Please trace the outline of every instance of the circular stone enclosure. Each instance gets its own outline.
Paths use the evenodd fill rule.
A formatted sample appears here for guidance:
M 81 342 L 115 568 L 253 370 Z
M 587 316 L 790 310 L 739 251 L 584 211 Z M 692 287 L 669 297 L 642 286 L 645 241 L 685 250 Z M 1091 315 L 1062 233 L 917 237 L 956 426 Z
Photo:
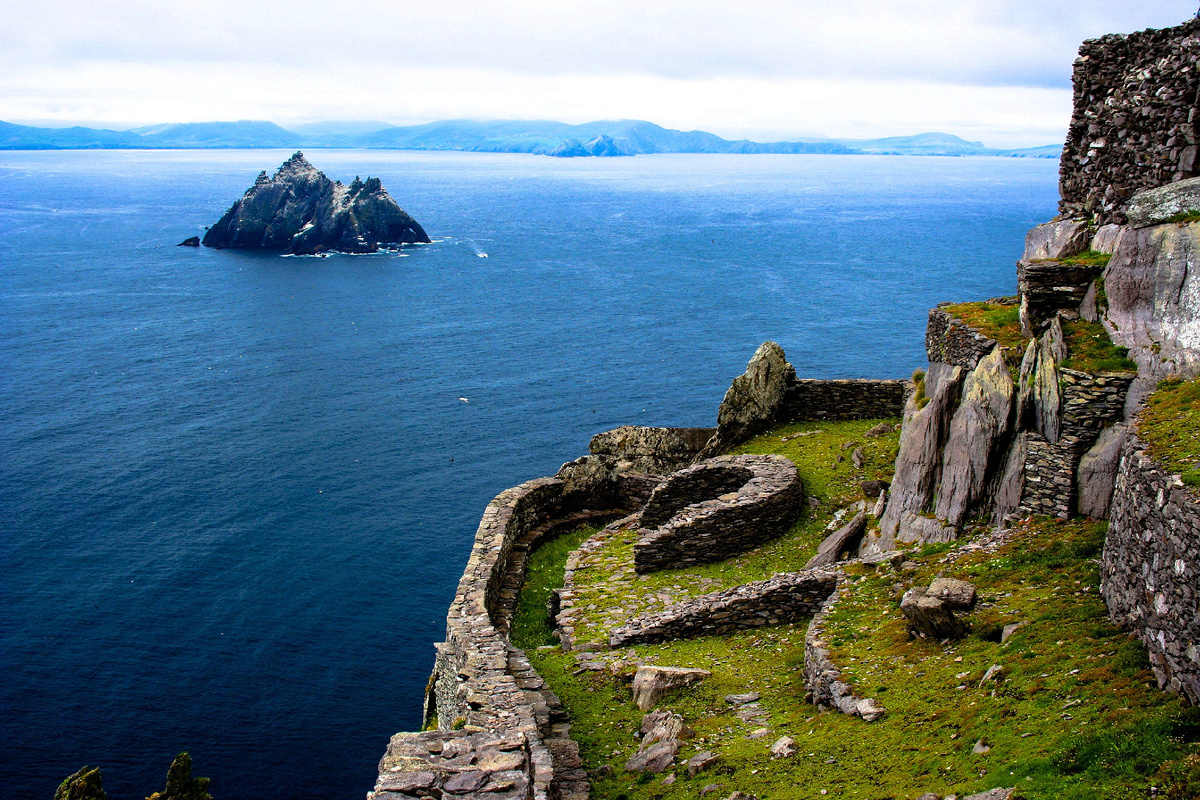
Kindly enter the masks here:
M 795 466 L 788 458 L 776 455 L 734 455 L 709 459 L 670 475 L 655 489 L 642 513 L 634 557 L 636 573 L 644 573 L 671 568 L 680 568 L 721 560 L 739 554 L 783 533 L 799 516 L 804 497 L 803 485 Z

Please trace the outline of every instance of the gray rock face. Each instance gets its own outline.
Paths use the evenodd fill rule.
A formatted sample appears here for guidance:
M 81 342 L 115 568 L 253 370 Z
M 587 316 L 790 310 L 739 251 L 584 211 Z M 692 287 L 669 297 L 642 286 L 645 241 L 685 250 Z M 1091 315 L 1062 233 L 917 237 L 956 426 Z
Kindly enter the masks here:
M 1062 404 L 1058 363 L 1062 359 L 1058 357 L 1059 350 L 1052 336 L 1048 335 L 1043 337 L 1039 346 L 1037 364 L 1033 382 L 1034 429 L 1050 443 L 1057 442 L 1061 433 L 1061 414 Z M 1058 343 L 1061 343 L 1061 327 L 1059 333 Z
M 670 692 L 690 685 L 710 676 L 710 672 L 701 669 L 648 665 L 638 667 L 633 680 L 632 689 L 634 702 L 640 710 L 647 711 L 654 707 L 660 700 Z
M 1125 228 L 1123 226 L 1115 224 L 1108 224 L 1098 228 L 1090 244 L 1089 249 L 1098 252 L 1112 254 L 1115 250 L 1121 235 Z
M 952 419 L 944 453 L 936 516 L 954 526 L 962 524 L 985 497 L 988 483 L 1002 454 L 1000 449 L 1008 434 L 1013 402 L 1014 386 L 1000 347 L 995 347 L 966 378 L 960 404 Z
M 916 515 L 925 510 L 931 501 L 940 476 L 941 459 L 940 452 L 949 430 L 951 414 L 957 400 L 964 373 L 961 367 L 932 363 L 925 377 L 926 393 L 929 398 L 928 404 L 919 409 L 915 394 L 906 407 L 895 471 L 888 503 L 880 520 L 881 534 L 879 549 L 890 549 L 897 539 L 905 540 L 902 522 L 906 527 L 919 519 Z
M 591 440 L 589 448 L 591 454 L 613 457 L 617 469 L 629 469 L 654 474 L 668 474 L 685 467 L 692 462 L 716 432 L 715 428 L 673 428 L 624 425 L 614 429 L 596 434 Z
M 1130 227 L 1141 228 L 1166 222 L 1176 216 L 1200 211 L 1200 178 L 1190 178 L 1143 191 L 1136 194 L 1127 203 L 1125 211 Z
M 1111 499 L 1127 429 L 1124 424 L 1116 424 L 1105 429 L 1091 449 L 1082 456 L 1077 471 L 1077 508 L 1079 514 L 1096 519 L 1107 519 Z
M 915 634 L 936 640 L 963 638 L 967 632 L 967 626 L 955 617 L 951 610 L 942 599 L 927 594 L 926 589 L 914 588 L 906 592 L 901 601 L 900 608 L 908 623 L 910 630 Z
M 330 180 L 297 152 L 270 178 L 262 171 L 253 185 L 203 237 L 203 245 L 216 248 L 248 248 L 284 251 L 299 255 L 309 255 L 329 251 L 352 253 L 370 253 L 382 248 L 430 241 L 422 227 L 395 203 L 377 178 L 369 178 L 364 182 L 356 179 L 349 187 Z
M 1087 222 L 1075 220 L 1069 220 L 1042 224 L 1031 228 L 1026 235 L 1023 261 L 1066 258 L 1083 252 L 1087 249 L 1090 239 Z
M 768 341 L 760 346 L 751 359 L 744 374 L 734 379 L 718 410 L 718 433 L 700 455 L 701 459 L 711 457 L 734 445 L 746 440 L 769 427 L 784 406 L 788 390 L 797 380 L 795 369 L 787 360 L 783 350 L 776 342 Z
M 840 553 L 846 550 L 852 550 L 862 538 L 866 528 L 867 518 L 865 513 L 860 512 L 846 525 L 836 531 L 825 539 L 818 548 L 817 553 L 804 565 L 804 570 L 813 569 L 835 563 Z
M 1168 224 L 1126 231 L 1107 268 L 1105 286 L 1108 297 L 1107 326 L 1115 343 L 1130 348 L 1130 357 L 1139 364 L 1139 375 L 1151 382 L 1172 374 L 1190 376 L 1200 374 L 1200 265 L 1200 221 L 1184 224 Z
M 1024 470 L 1028 452 L 1026 431 L 1017 435 L 1010 446 L 996 491 L 993 519 L 997 524 L 1002 523 L 1009 514 L 1017 510 L 1024 494 Z

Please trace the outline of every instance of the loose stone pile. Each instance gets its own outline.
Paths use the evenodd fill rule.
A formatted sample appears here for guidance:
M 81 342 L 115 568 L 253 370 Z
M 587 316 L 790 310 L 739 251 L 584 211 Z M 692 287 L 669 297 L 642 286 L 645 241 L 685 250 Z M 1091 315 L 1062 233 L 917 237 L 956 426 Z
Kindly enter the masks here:
M 803 485 L 792 462 L 781 456 L 738 455 L 714 458 L 673 474 L 655 489 L 642 514 L 638 541 L 635 547 L 635 567 L 639 574 L 669 568 L 678 568 L 720 560 L 743 552 L 784 532 L 798 516 L 804 498 Z
M 1060 213 L 1067 217 L 1096 216 L 1099 222 L 1124 222 L 1123 205 L 1137 191 L 1197 175 L 1197 131 L 1196 104 L 1200 55 L 1200 21 L 1193 20 L 1176 27 L 1122 35 L 1109 35 L 1083 43 L 1074 68 L 1074 110 L 1060 166 Z

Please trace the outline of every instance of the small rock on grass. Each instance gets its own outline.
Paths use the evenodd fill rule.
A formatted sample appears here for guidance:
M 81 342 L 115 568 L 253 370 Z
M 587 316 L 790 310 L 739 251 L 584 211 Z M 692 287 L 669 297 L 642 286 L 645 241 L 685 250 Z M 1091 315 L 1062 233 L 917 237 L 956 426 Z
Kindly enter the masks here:
M 757 692 L 752 692 L 741 694 L 731 694 L 725 696 L 725 701 L 731 705 L 743 705 L 757 701 L 761 698 L 761 694 Z
M 759 800 L 756 796 L 739 791 L 735 791 L 727 798 L 724 800 Z
M 979 755 L 988 753 L 991 748 L 980 739 L 974 744 L 972 751 L 975 754 Z
M 770 751 L 772 757 L 777 758 L 789 757 L 795 754 L 797 750 L 795 742 L 791 737 L 784 736 L 779 739 L 771 746 Z
M 693 777 L 700 772 L 711 766 L 720 760 L 720 756 L 710 751 L 703 751 L 691 757 L 687 762 L 686 769 L 689 777 Z
M 1029 625 L 1029 621 L 1019 621 L 1021 622 L 1012 623 L 1003 627 L 1001 635 L 1001 643 L 1005 643 L 1012 635 L 1025 626 Z
M 765 737 L 771 733 L 770 729 L 764 727 L 753 730 L 747 737 L 749 739 L 759 739 Z
M 1015 788 L 996 788 L 990 790 L 965 797 L 963 800 L 1009 800 L 1014 795 Z
M 704 786 L 700 791 L 700 796 L 705 796 L 714 792 L 718 791 L 722 785 L 713 783 Z

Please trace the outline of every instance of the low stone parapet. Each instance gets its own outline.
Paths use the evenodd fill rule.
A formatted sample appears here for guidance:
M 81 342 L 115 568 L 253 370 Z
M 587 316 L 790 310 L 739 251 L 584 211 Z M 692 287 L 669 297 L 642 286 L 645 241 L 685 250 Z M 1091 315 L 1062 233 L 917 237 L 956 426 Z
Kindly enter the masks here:
M 813 571 L 781 574 L 768 579 L 701 596 L 676 604 L 658 613 L 639 616 L 610 633 L 609 644 L 612 648 L 703 636 L 718 635 L 747 628 L 796 622 L 817 612 L 836 587 L 837 577 L 833 572 Z
M 933 308 L 929 313 L 925 342 L 928 358 L 931 363 L 942 363 L 973 370 L 981 359 L 990 353 L 996 345 L 996 341 L 971 328 L 962 320 L 940 308 Z M 892 416 L 900 416 L 901 410 Z
M 1151 666 L 1161 688 L 1200 704 L 1200 511 L 1200 494 L 1184 485 L 1177 475 L 1168 474 L 1146 452 L 1144 442 L 1131 432 L 1125 442 L 1111 505 L 1111 517 L 1101 561 L 1101 592 L 1113 622 L 1129 628 L 1147 645 Z
M 806 690 L 805 700 L 822 709 L 829 707 L 851 716 L 859 716 L 868 722 L 876 721 L 886 713 L 884 708 L 871 698 L 861 698 L 855 695 L 850 686 L 841 680 L 842 673 L 833 661 L 824 640 L 824 632 L 826 621 L 841 596 L 840 577 L 833 574 L 835 583 L 831 591 L 814 614 L 806 634 L 803 672 Z
M 774 455 L 738 455 L 713 458 L 671 475 L 656 488 L 642 513 L 638 540 L 634 548 L 635 568 L 638 573 L 691 566 L 723 559 L 744 552 L 784 532 L 798 517 L 804 496 L 802 482 L 794 464 L 785 457 Z
M 367 800 L 411 800 L 449 796 L 473 800 L 526 800 L 534 796 L 530 777 L 533 771 L 529 741 L 523 733 L 513 732 L 502 734 L 461 730 L 395 734 L 379 766 L 379 774 L 374 790 L 367 795 Z

